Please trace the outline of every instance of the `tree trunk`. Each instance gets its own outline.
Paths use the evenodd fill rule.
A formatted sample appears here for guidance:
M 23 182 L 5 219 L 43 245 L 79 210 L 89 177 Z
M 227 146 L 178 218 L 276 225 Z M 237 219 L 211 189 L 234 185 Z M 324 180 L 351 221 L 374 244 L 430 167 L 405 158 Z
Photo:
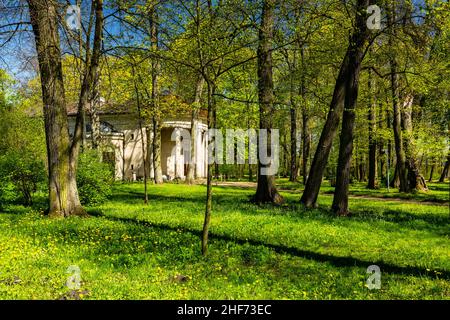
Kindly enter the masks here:
M 332 209 L 337 215 L 348 216 L 348 198 L 350 171 L 353 148 L 354 131 L 354 127 L 356 115 L 354 110 L 357 102 L 359 85 L 359 78 L 361 67 L 361 63 L 364 57 L 364 51 L 363 47 L 367 37 L 366 16 L 364 13 L 369 4 L 369 0 L 358 0 L 356 8 L 356 29 L 351 40 L 351 48 L 349 51 L 349 62 L 348 76 L 345 83 L 345 97 L 342 128 L 341 130 L 339 154 L 336 177 L 336 185 L 332 207 Z
M 362 182 L 366 181 L 365 172 L 365 158 L 363 158 L 360 163 L 359 166 L 359 177 L 358 181 L 361 182 Z
M 209 228 L 211 216 L 212 204 L 212 176 L 214 168 L 214 164 L 210 162 L 208 158 L 207 173 L 207 184 L 206 205 L 202 235 L 201 248 L 202 246 L 202 255 L 206 255 L 208 248 L 208 242 Z M 215 100 L 214 95 L 215 89 L 214 85 L 211 81 L 207 81 L 208 99 L 208 116 L 207 122 L 208 126 L 208 130 L 213 127 L 214 123 L 213 111 L 215 108 Z
M 163 183 L 161 163 L 161 129 L 160 120 L 159 116 L 153 116 L 153 139 L 152 144 L 153 158 L 154 180 L 155 184 L 159 184 Z
M 368 189 L 377 189 L 377 148 L 378 144 L 374 136 L 376 128 L 376 108 L 374 99 L 372 97 L 373 90 L 372 80 L 370 69 L 369 72 L 368 88 L 369 96 L 368 124 L 369 134 L 369 166 L 368 185 Z
M 293 182 L 297 180 L 297 123 L 296 108 L 293 104 L 293 99 L 291 99 L 290 115 L 291 119 L 290 135 L 291 139 L 290 144 L 291 149 L 290 152 L 291 155 L 290 160 L 290 181 Z
M 401 112 L 399 106 L 399 89 L 397 69 L 397 63 L 395 57 L 391 56 L 390 58 L 391 76 L 391 88 L 394 118 L 393 120 L 394 140 L 395 144 L 397 177 L 399 181 L 399 192 L 408 192 L 408 184 L 406 168 L 406 158 L 403 146 L 403 140 L 401 126 Z M 393 39 L 396 34 L 394 22 L 395 20 L 395 4 L 393 4 L 394 8 L 390 11 L 390 21 L 392 25 L 391 35 L 389 38 L 389 46 L 393 47 Z
M 436 166 L 435 162 L 433 160 L 432 166 L 431 164 L 431 169 L 428 182 L 430 182 L 430 184 L 433 180 L 434 171 Z
M 385 170 L 385 162 L 387 154 L 387 150 L 384 150 L 384 140 L 382 137 L 378 137 L 377 141 L 378 153 L 379 162 L 379 166 L 377 170 L 378 171 L 382 181 L 386 177 Z M 381 98 L 380 100 L 381 95 L 381 91 L 378 87 L 377 93 L 376 100 L 378 100 L 378 120 L 376 125 L 380 130 L 383 129 L 384 125 L 383 110 L 383 104 Z
M 163 183 L 161 163 L 161 124 L 159 106 L 159 93 L 158 80 L 160 69 L 160 64 L 158 59 L 152 59 L 152 90 L 151 94 L 152 110 L 154 114 L 152 118 L 153 126 L 153 139 L 152 144 L 154 177 L 154 181 L 157 185 Z M 152 50 L 157 51 L 158 49 L 158 17 L 155 3 L 150 10 L 150 24 L 151 42 Z
M 360 30 L 356 30 L 351 37 L 347 51 L 340 68 L 339 74 L 337 78 L 331 103 L 326 122 L 322 131 L 320 138 L 309 173 L 305 189 L 301 198 L 301 202 L 307 207 L 315 207 L 322 181 L 324 171 L 326 167 L 334 138 L 335 138 L 343 109 L 345 97 L 346 84 L 349 78 L 355 80 L 355 73 L 360 69 L 354 67 L 360 65 L 361 61 L 355 60 L 350 60 L 354 57 L 361 60 L 364 56 L 355 54 L 361 49 L 364 43 L 361 38 Z M 358 0 L 358 9 L 368 1 Z M 347 169 L 343 167 L 342 169 Z
M 302 167 L 303 183 L 305 186 L 308 178 L 308 163 L 310 155 L 311 140 L 311 136 L 309 124 L 309 117 L 306 110 L 302 110 Z
M 445 180 L 445 179 L 449 177 L 450 167 L 450 147 L 448 150 L 447 159 L 444 166 L 442 173 L 440 177 L 439 182 L 443 183 Z M 450 114 L 450 112 L 447 113 L 447 119 L 448 131 L 450 134 L 450 121 L 448 121 Z
M 201 96 L 202 94 L 204 83 L 204 79 L 200 74 L 196 84 L 196 85 L 193 103 L 192 107 L 193 109 L 191 115 L 191 140 L 190 161 L 188 165 L 188 170 L 186 178 L 186 182 L 191 185 L 197 177 L 197 163 L 196 159 L 197 147 L 198 121 L 198 116 L 200 109 Z
M 214 164 L 214 176 L 217 181 L 219 178 L 220 172 L 219 168 L 219 164 L 220 163 L 216 162 Z M 217 129 L 217 116 L 216 105 L 214 105 L 213 114 L 213 125 L 212 127 Z M 218 149 L 216 144 L 218 143 L 216 141 L 214 142 L 216 146 L 215 149 L 216 150 Z
M 95 9 L 95 25 L 93 51 L 91 55 L 87 49 L 86 58 L 86 64 L 78 105 L 78 110 L 73 139 L 71 147 L 71 159 L 70 163 L 75 175 L 76 175 L 78 156 L 81 144 L 84 143 L 85 129 L 85 113 L 88 103 L 91 99 L 94 91 L 97 76 L 99 71 L 100 58 L 101 54 L 101 48 L 103 32 L 103 0 L 96 0 L 92 2 Z
M 75 198 L 75 202 L 79 202 L 77 188 L 76 176 L 78 164 L 78 159 L 81 145 L 85 146 L 85 112 L 89 101 L 92 97 L 97 79 L 96 78 L 99 72 L 99 66 L 100 62 L 104 20 L 103 13 L 103 0 L 96 0 L 91 3 L 95 9 L 95 25 L 92 56 L 87 50 L 86 59 L 86 65 L 78 105 L 78 110 L 75 127 L 73 140 L 70 149 L 70 183 L 72 186 L 72 190 L 76 190 L 72 197 Z
M 251 128 L 250 117 L 253 112 L 253 109 L 249 101 L 246 102 L 247 116 L 247 129 L 249 129 Z M 248 177 L 249 182 L 252 182 L 253 180 L 253 170 L 251 162 L 250 164 L 250 159 L 248 159 L 248 169 L 249 179 Z
M 71 163 L 70 140 L 69 135 L 62 67 L 57 18 L 57 2 L 50 0 L 28 0 L 30 17 L 33 30 L 38 58 L 42 90 L 44 120 L 46 137 L 49 178 L 49 217 L 65 217 L 73 215 L 86 215 L 85 211 L 80 204 L 76 182 L 76 173 Z
M 311 139 L 311 134 L 309 124 L 309 115 L 308 108 L 306 104 L 306 96 L 305 71 L 306 65 L 304 59 L 304 46 L 302 45 L 300 49 L 301 57 L 301 63 L 302 71 L 300 88 L 300 92 L 302 108 L 302 130 L 301 134 L 302 144 L 302 176 L 303 184 L 306 185 L 308 174 L 308 163 L 310 155 Z
M 290 70 L 290 128 L 290 170 L 289 181 L 293 182 L 297 180 L 298 169 L 297 166 L 298 161 L 297 160 L 297 106 L 295 105 L 294 94 L 294 73 L 291 67 Z M 294 51 L 294 60 L 293 65 L 296 66 L 296 56 Z
M 394 161 L 393 160 L 393 151 L 392 142 L 390 138 L 388 138 L 387 143 L 387 151 L 386 174 L 386 179 L 393 177 L 394 178 L 390 180 L 392 181 L 387 181 L 387 184 L 392 187 L 398 187 L 398 184 L 394 186 L 396 174 L 397 170 L 396 171 L 396 166 L 395 164 L 394 170 L 394 174 L 390 176 L 390 172 L 393 166 Z M 392 125 L 391 108 L 387 107 L 385 111 L 386 111 L 386 127 L 388 130 L 392 130 Z M 389 99 L 387 99 L 387 105 L 389 105 Z
M 272 119 L 274 110 L 273 103 L 274 98 L 273 89 L 272 58 L 272 47 L 274 24 L 274 14 L 275 0 L 265 0 L 263 6 L 262 15 L 259 33 L 258 60 L 258 92 L 260 112 L 260 129 L 268 129 L 267 139 L 271 142 Z M 279 194 L 275 185 L 275 177 L 272 173 L 263 174 L 263 170 L 267 170 L 270 165 L 262 164 L 258 155 L 258 177 L 256 194 L 253 198 L 254 202 L 259 203 L 272 203 L 279 204 L 283 202 L 283 197 Z M 271 143 L 267 143 L 268 150 L 268 154 L 272 153 Z M 262 146 L 258 142 L 258 151 Z
M 98 109 L 100 105 L 99 81 L 99 70 L 97 72 L 93 86 L 92 95 L 90 101 L 90 111 L 91 127 L 91 131 L 92 145 L 93 149 L 97 149 L 100 143 L 101 136 L 100 129 L 100 121 L 98 113 Z
M 144 174 L 144 203 L 148 205 L 148 197 L 147 180 L 148 176 L 147 163 L 147 158 L 145 149 L 144 134 L 143 121 L 143 117 L 141 105 L 140 100 L 140 94 L 136 80 L 135 69 L 134 65 L 132 68 L 132 73 L 133 77 L 137 108 L 139 120 L 138 123 L 139 123 L 139 127 L 141 138 L 142 156 L 143 160 Z
M 394 170 L 394 174 L 390 182 L 389 183 L 390 187 L 395 188 L 400 188 L 400 179 L 399 177 L 397 164 L 396 162 Z
M 147 124 L 145 127 L 146 144 L 146 166 L 145 170 L 147 171 L 147 176 L 149 179 L 153 179 L 152 174 L 154 175 L 153 166 L 153 139 L 152 134 L 153 136 L 152 126 Z
M 408 192 L 408 185 L 406 167 L 406 157 L 403 146 L 403 140 L 401 128 L 401 113 L 399 109 L 398 100 L 398 85 L 397 74 L 394 74 L 397 72 L 396 63 L 392 62 L 391 72 L 394 73 L 391 75 L 392 93 L 393 102 L 394 118 L 393 124 L 394 134 L 394 141 L 396 157 L 396 175 L 394 175 L 398 180 L 400 192 Z
M 444 168 L 440 177 L 439 182 L 445 182 L 445 179 L 449 176 L 450 162 L 450 154 L 447 158 L 447 161 L 445 163 Z
M 420 173 L 420 166 L 416 157 L 415 144 L 413 134 L 412 115 L 413 95 L 407 95 L 403 105 L 402 115 L 403 119 L 403 123 L 405 135 L 404 140 L 404 146 L 406 158 L 406 166 L 408 171 L 407 175 L 408 181 L 408 191 L 416 190 L 417 191 L 428 190 L 426 182 L 424 178 Z

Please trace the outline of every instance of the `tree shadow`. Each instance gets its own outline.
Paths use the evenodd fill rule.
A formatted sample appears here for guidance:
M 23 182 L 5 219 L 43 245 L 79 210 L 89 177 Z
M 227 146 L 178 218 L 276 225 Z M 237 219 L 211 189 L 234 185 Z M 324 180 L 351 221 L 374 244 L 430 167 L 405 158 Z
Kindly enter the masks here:
M 429 185 L 429 189 L 432 191 L 445 191 L 450 192 L 450 183 L 446 182 L 448 183 L 440 183 L 437 185 L 435 184 Z
M 440 279 L 450 280 L 450 271 L 441 269 L 429 270 L 429 269 L 413 266 L 402 266 L 377 260 L 373 261 L 364 260 L 352 257 L 343 257 L 320 253 L 308 250 L 304 250 L 294 247 L 277 244 L 272 244 L 257 240 L 249 239 L 242 239 L 235 237 L 230 237 L 226 235 L 210 232 L 210 239 L 228 242 L 232 242 L 241 245 L 263 246 L 271 249 L 277 253 L 295 256 L 324 263 L 328 263 L 336 267 L 357 267 L 366 268 L 371 265 L 378 265 L 382 271 L 390 274 L 403 275 L 409 275 L 419 277 L 425 277 L 435 278 L 438 273 Z M 166 224 L 150 222 L 123 217 L 112 217 L 96 212 L 97 215 L 112 221 L 118 221 L 147 227 L 164 231 L 187 232 L 200 238 L 202 231 L 184 227 L 174 227 Z
M 263 204 L 255 204 L 251 203 L 251 198 L 253 194 L 239 194 L 231 193 L 218 193 L 213 196 L 213 205 L 223 213 L 236 211 L 236 206 L 242 206 L 241 210 L 250 215 L 289 216 L 301 219 L 324 220 L 324 217 L 329 222 L 335 219 L 343 219 L 336 216 L 328 207 L 322 206 L 312 209 L 306 208 L 297 201 L 286 199 L 285 203 L 281 205 Z M 395 223 L 405 228 L 416 230 L 424 230 L 447 236 L 449 233 L 445 227 L 450 223 L 450 217 L 433 214 L 415 214 L 411 212 L 400 209 L 378 209 L 364 208 L 352 210 L 350 215 L 344 219 L 357 219 L 363 221 L 383 221 Z M 203 206 L 205 200 L 205 196 L 198 194 L 166 195 L 158 194 L 149 194 L 150 201 L 162 202 L 166 204 L 173 203 L 193 204 L 199 207 Z M 144 197 L 143 192 L 135 191 L 130 191 L 124 192 L 116 192 L 109 200 L 113 202 L 122 203 L 142 204 Z M 218 188 L 227 190 L 230 187 L 224 186 Z
M 182 203 L 191 203 L 201 205 L 205 202 L 206 195 L 194 195 L 190 194 L 186 195 L 171 195 L 155 194 L 149 193 L 149 201 L 160 201 L 164 203 L 169 203 L 173 202 Z M 119 192 L 110 197 L 109 202 L 115 202 L 130 203 L 130 202 L 138 204 L 144 201 L 144 194 L 140 192 L 131 191 L 129 192 Z M 214 194 L 213 199 L 213 203 L 220 204 L 230 200 L 233 203 L 244 203 L 248 202 L 245 198 L 241 197 L 237 198 L 235 196 L 226 194 Z

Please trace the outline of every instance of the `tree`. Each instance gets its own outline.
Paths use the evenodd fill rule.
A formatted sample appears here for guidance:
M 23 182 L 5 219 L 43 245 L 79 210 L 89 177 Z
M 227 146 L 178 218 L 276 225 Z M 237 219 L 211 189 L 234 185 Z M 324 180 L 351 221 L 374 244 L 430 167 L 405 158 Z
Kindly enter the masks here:
M 260 116 L 260 129 L 268 130 L 267 139 L 271 142 L 272 117 L 274 111 L 273 102 L 274 104 L 272 65 L 272 47 L 274 23 L 274 14 L 275 0 L 265 0 L 263 4 L 262 15 L 259 33 L 258 60 L 258 81 Z M 283 202 L 283 197 L 279 194 L 275 185 L 275 178 L 273 173 L 264 173 L 265 170 L 270 170 L 270 165 L 262 164 L 259 158 L 258 167 L 258 178 L 256 194 L 253 199 L 256 203 L 265 203 L 269 202 L 279 204 Z M 268 152 L 273 152 L 268 142 Z M 263 147 L 259 143 L 258 148 Z
M 306 67 L 304 59 L 304 48 L 302 45 L 301 50 L 301 59 L 302 73 L 301 80 L 300 93 L 302 100 L 302 129 L 301 133 L 302 141 L 302 170 L 303 184 L 306 185 L 308 174 L 308 162 L 310 154 L 311 144 L 310 118 L 309 109 L 308 111 L 306 96 L 306 86 L 305 82 L 304 68 Z
M 366 39 L 366 27 L 361 28 L 361 14 L 356 14 L 355 23 L 356 28 L 353 33 L 344 58 L 341 64 L 340 70 L 336 81 L 332 99 L 326 121 L 322 131 L 312 164 L 310 168 L 306 186 L 300 201 L 307 207 L 315 207 L 324 172 L 334 139 L 336 135 L 341 116 L 343 110 L 347 92 L 353 96 L 352 98 L 348 97 L 347 106 L 351 107 L 356 102 L 357 84 L 360 67 L 361 62 L 364 56 L 361 52 Z M 341 168 L 346 172 L 348 164 L 343 165 L 349 154 L 351 155 L 350 149 L 343 150 Z M 352 121 L 353 111 L 350 111 L 346 113 L 346 120 L 347 130 L 353 127 Z M 356 7 L 358 13 L 362 12 L 362 7 L 367 8 L 368 1 L 358 0 Z M 341 177 L 344 185 L 349 177 Z M 353 136 L 346 136 L 345 139 L 348 143 Z M 345 158 L 344 151 L 346 152 Z
M 58 5 L 56 1 L 28 0 L 31 23 L 35 39 L 39 65 L 43 100 L 47 147 L 49 174 L 49 216 L 55 216 L 86 215 L 86 212 L 81 205 L 78 194 L 76 178 L 79 151 L 84 137 L 84 114 L 86 105 L 93 87 L 99 64 L 103 27 L 103 0 L 93 0 L 91 10 L 95 10 L 95 21 L 94 40 L 92 56 L 87 50 L 86 57 L 86 63 L 78 105 L 78 110 L 74 135 L 71 143 L 69 136 L 66 109 L 66 103 L 58 28 Z
M 348 74 L 345 80 L 345 97 L 342 126 L 340 140 L 339 154 L 336 178 L 336 184 L 332 207 L 332 210 L 339 215 L 348 215 L 348 196 L 350 172 L 350 167 L 353 149 L 354 130 L 355 118 L 355 109 L 358 97 L 359 81 L 359 76 L 361 68 L 361 64 L 365 54 L 364 47 L 366 41 L 368 37 L 368 31 L 366 23 L 366 11 L 369 4 L 369 0 L 358 0 L 356 6 L 355 29 L 350 40 L 350 45 L 348 54 L 349 62 Z
M 374 92 L 372 88 L 374 82 L 372 78 L 371 70 L 369 68 L 368 75 L 368 93 L 369 95 L 368 116 L 369 146 L 369 164 L 368 185 L 368 189 L 376 189 L 377 185 L 377 149 L 378 143 L 375 137 L 374 138 L 376 127 L 376 109 L 375 100 L 372 96 Z
M 406 167 L 408 170 L 407 175 L 408 191 L 417 190 L 428 190 L 427 185 L 424 177 L 420 174 L 420 170 L 416 154 L 415 142 L 413 136 L 412 112 L 413 96 L 408 94 L 404 103 L 402 110 L 402 122 L 405 135 L 404 139 L 405 143 L 404 148 L 407 162 L 406 163 Z
M 201 105 L 201 98 L 205 81 L 202 75 L 198 75 L 195 88 L 194 96 L 192 105 L 191 122 L 191 139 L 190 160 L 188 164 L 188 170 L 186 178 L 186 182 L 191 185 L 197 177 L 197 160 L 196 162 L 197 154 L 197 145 L 198 123 L 198 118 Z
M 152 61 L 152 89 L 151 93 L 152 109 L 156 111 L 153 114 L 153 139 L 152 143 L 153 157 L 154 179 L 155 183 L 158 184 L 163 183 L 161 163 L 161 122 L 160 113 L 158 112 L 159 104 L 159 94 L 158 79 L 160 71 L 160 66 L 159 59 L 155 58 Z M 149 14 L 150 18 L 150 31 L 152 51 L 157 52 L 158 48 L 158 16 L 156 4 L 152 4 Z
M 85 62 L 85 66 L 79 99 L 74 135 L 70 151 L 71 152 L 70 161 L 71 170 L 76 173 L 77 168 L 78 156 L 81 145 L 85 146 L 85 115 L 88 102 L 92 101 L 92 94 L 97 86 L 101 53 L 101 43 L 102 43 L 104 19 L 103 14 L 103 0 L 93 0 L 92 3 L 91 11 L 95 11 L 95 27 L 93 44 L 92 55 L 89 46 L 87 46 Z
M 62 69 L 57 17 L 57 3 L 53 0 L 28 0 L 31 23 L 35 38 L 39 64 L 43 100 L 49 176 L 49 215 L 53 217 L 58 216 L 82 215 L 86 214 L 79 200 L 76 182 L 76 173 L 71 163 L 77 159 L 71 159 L 72 155 L 70 143 Z
M 401 127 L 401 112 L 399 104 L 399 94 L 398 73 L 397 62 L 395 57 L 392 54 L 390 58 L 391 78 L 391 87 L 393 110 L 393 124 L 394 136 L 396 159 L 396 165 L 394 179 L 397 177 L 399 184 L 399 188 L 400 192 L 407 192 L 408 188 L 406 166 L 406 158 L 403 145 L 403 139 Z M 395 17 L 395 4 L 392 8 L 390 13 L 391 25 L 391 34 L 389 38 L 389 46 L 392 47 L 393 38 L 397 35 L 394 27 Z

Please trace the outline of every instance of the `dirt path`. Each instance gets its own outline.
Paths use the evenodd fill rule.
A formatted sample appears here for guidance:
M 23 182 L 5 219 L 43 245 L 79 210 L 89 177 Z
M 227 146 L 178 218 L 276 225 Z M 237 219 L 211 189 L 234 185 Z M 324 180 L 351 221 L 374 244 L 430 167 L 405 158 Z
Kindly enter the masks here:
M 449 204 L 445 203 L 430 201 L 422 201 L 410 199 L 406 199 L 395 197 L 389 198 L 391 197 L 381 197 L 361 195 L 354 195 L 350 194 L 349 197 L 352 198 L 358 198 L 370 200 L 381 201 L 386 201 L 407 203 L 424 205 L 445 206 L 449 206 Z M 216 181 L 212 183 L 214 186 L 231 187 L 235 187 L 247 189 L 256 188 L 256 182 L 218 182 Z M 296 193 L 299 191 L 295 190 L 279 188 L 280 191 L 292 193 Z M 322 195 L 328 196 L 332 196 L 332 193 L 319 193 Z

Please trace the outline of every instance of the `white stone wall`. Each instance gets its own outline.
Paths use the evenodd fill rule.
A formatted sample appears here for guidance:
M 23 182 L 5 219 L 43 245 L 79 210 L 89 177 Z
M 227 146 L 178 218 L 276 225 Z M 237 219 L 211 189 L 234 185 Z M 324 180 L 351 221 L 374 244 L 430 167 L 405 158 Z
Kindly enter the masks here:
M 144 169 L 143 158 L 147 151 L 147 140 L 145 127 L 141 132 L 137 119 L 131 115 L 123 114 L 115 115 L 100 115 L 100 121 L 106 122 L 112 125 L 118 132 L 114 133 L 102 134 L 102 142 L 100 147 L 101 151 L 114 151 L 116 160 L 115 167 L 115 175 L 117 180 L 133 180 L 133 172 L 139 180 L 144 176 Z M 177 177 L 183 179 L 185 178 L 185 166 L 183 145 L 180 138 L 174 139 L 177 141 L 171 141 L 173 131 L 177 129 L 185 129 L 190 131 L 191 125 L 190 119 L 168 119 L 162 123 L 162 129 L 166 130 L 161 142 L 163 150 L 161 157 L 163 171 L 163 175 L 173 178 Z M 207 142 L 204 137 L 204 132 L 207 126 L 199 120 L 197 136 L 196 151 L 197 175 L 201 178 L 206 176 L 207 147 Z M 69 117 L 69 130 L 73 134 L 75 123 L 75 117 Z M 150 157 L 150 178 L 153 178 L 153 161 Z M 149 138 L 152 139 L 153 132 Z

